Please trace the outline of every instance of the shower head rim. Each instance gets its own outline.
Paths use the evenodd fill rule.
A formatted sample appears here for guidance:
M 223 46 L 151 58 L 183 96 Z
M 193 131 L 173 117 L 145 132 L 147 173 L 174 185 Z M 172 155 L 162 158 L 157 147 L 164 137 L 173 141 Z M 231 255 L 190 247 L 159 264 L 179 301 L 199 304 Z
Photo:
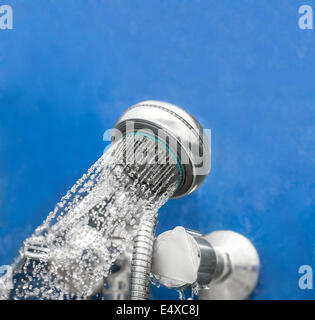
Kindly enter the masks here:
M 147 100 L 134 105 L 126 110 L 114 126 L 125 136 L 129 131 L 126 127 L 127 121 L 132 121 L 136 129 L 162 130 L 167 136 L 172 138 L 176 144 L 180 145 L 181 155 L 182 159 L 187 159 L 189 163 L 184 163 L 180 161 L 183 167 L 184 177 L 184 181 L 181 187 L 176 190 L 172 198 L 180 198 L 193 192 L 201 185 L 210 170 L 210 150 L 208 138 L 203 134 L 203 129 L 200 123 L 190 113 L 175 105 L 167 102 L 151 100 Z M 196 155 L 190 151 L 191 144 L 198 149 L 202 148 L 204 155 L 205 166 L 209 170 L 204 174 L 198 174 L 198 159 Z

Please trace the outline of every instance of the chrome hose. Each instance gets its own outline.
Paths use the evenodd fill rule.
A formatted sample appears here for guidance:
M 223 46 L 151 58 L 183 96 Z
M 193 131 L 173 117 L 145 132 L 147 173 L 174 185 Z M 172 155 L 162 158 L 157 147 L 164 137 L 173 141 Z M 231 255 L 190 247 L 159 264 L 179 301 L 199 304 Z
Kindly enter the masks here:
M 150 214 L 146 214 L 144 217 L 138 232 L 134 240 L 134 245 L 132 258 L 131 265 L 130 288 L 130 300 L 148 300 L 150 279 L 152 257 L 154 238 L 155 229 L 157 221 L 157 212 L 155 212 Z

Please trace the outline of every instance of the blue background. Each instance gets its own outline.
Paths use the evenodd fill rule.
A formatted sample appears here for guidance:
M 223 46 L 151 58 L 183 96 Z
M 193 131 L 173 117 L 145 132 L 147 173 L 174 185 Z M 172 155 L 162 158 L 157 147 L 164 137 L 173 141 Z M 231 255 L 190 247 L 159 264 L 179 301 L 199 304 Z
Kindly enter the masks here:
M 0 4 L 10 4 L 14 9 L 14 30 L 0 30 L 0 265 L 11 263 L 23 240 L 46 216 L 65 192 L 93 163 L 102 153 L 106 145 L 102 137 L 105 130 L 110 128 L 126 108 L 137 102 L 147 99 L 165 100 L 182 106 L 195 115 L 205 127 L 212 129 L 212 172 L 198 192 L 183 199 L 170 201 L 160 211 L 158 233 L 180 225 L 207 233 L 218 229 L 230 229 L 242 233 L 250 238 L 258 249 L 262 264 L 261 277 L 253 299 L 311 299 L 315 297 L 315 290 L 303 291 L 298 288 L 298 266 L 305 264 L 315 267 L 314 164 L 315 30 L 299 30 L 298 25 L 298 7 L 303 4 L 315 5 L 313 1 L 276 0 L 272 1 L 242 0 L 199 1 L 183 0 L 144 1 L 58 0 L 1 0 Z M 176 298 L 178 294 L 165 289 L 154 289 L 154 298 Z

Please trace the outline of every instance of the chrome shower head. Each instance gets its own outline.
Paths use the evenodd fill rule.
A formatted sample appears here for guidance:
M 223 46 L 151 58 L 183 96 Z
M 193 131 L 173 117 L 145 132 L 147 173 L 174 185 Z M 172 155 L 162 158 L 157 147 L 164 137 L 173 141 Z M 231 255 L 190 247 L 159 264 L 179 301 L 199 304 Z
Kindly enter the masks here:
M 180 198 L 193 192 L 200 186 L 210 171 L 211 163 L 210 142 L 199 122 L 189 113 L 175 105 L 165 102 L 149 100 L 137 104 L 128 109 L 120 118 L 115 125 L 115 129 L 112 138 L 114 143 L 117 139 L 117 134 L 124 136 L 140 131 L 144 132 L 165 146 L 170 154 L 175 156 L 180 169 L 181 180 L 172 198 Z

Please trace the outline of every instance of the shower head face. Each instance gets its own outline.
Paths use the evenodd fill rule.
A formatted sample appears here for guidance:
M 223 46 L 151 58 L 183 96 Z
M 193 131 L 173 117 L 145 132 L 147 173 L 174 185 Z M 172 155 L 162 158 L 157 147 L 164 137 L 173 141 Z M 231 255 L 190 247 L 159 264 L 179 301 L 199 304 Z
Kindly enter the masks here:
M 175 156 L 181 171 L 181 180 L 179 186 L 171 198 L 180 198 L 193 192 L 200 186 L 210 171 L 211 166 L 210 155 L 210 144 L 208 138 L 199 122 L 190 114 L 177 106 L 166 102 L 148 100 L 137 104 L 128 109 L 120 118 L 115 125 L 114 133 L 112 138 L 113 142 L 119 137 L 135 133 L 141 132 L 153 137 L 157 141 L 165 145 L 171 154 Z

